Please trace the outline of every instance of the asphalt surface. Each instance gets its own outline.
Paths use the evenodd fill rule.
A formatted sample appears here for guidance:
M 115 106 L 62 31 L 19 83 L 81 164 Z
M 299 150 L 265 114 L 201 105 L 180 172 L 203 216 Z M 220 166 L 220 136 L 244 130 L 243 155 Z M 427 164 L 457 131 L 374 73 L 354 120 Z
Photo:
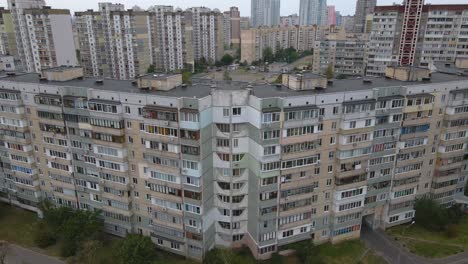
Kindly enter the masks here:
M 65 264 L 65 262 L 53 257 L 48 256 L 32 250 L 28 249 L 13 244 L 9 244 L 9 252 L 6 259 L 6 264 Z

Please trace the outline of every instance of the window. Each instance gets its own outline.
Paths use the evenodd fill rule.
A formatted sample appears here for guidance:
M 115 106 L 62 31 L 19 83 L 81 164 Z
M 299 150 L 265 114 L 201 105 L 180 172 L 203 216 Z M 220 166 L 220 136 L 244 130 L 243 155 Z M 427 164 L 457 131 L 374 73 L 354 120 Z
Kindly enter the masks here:
M 279 122 L 280 120 L 280 113 L 263 113 L 262 119 L 262 123 L 266 123 Z
M 372 120 L 370 119 L 366 119 L 365 122 L 365 126 L 367 127 L 372 125 Z
M 356 121 L 351 121 L 349 124 L 349 128 L 352 128 L 350 129 L 355 128 L 356 128 Z
M 241 114 L 241 108 L 239 107 L 234 108 L 232 110 L 233 116 L 240 116 Z
M 277 154 L 276 151 L 276 146 L 266 146 L 268 147 L 264 147 L 264 155 L 272 155 Z
M 178 250 L 180 250 L 180 244 L 175 242 L 171 242 L 171 249 Z
M 229 108 L 224 108 L 223 111 L 223 116 L 225 117 L 229 117 L 229 111 L 230 113 Z

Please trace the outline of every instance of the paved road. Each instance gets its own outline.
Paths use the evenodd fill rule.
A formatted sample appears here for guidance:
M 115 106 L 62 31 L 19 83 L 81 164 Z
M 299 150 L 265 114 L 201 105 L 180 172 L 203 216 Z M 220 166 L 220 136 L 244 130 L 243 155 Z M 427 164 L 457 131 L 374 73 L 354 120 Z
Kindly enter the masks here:
M 13 244 L 10 244 L 9 254 L 6 259 L 6 264 L 64 264 L 66 263 L 56 258 L 45 255 Z
M 440 259 L 432 260 L 421 257 L 411 253 L 401 246 L 400 244 L 389 237 L 380 229 L 374 230 L 371 229 L 365 225 L 362 225 L 361 238 L 367 246 L 377 252 L 390 264 L 468 264 L 468 252 L 463 253 L 449 257 Z

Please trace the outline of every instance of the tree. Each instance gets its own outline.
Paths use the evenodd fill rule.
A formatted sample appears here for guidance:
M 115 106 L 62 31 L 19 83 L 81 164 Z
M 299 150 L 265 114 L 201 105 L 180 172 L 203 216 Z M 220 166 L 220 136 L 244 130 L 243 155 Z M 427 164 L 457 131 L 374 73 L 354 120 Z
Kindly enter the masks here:
M 182 74 L 182 83 L 184 84 L 191 85 L 192 83 L 192 73 L 188 71 L 183 71 Z
M 155 70 L 155 65 L 153 64 L 149 66 L 147 70 L 148 75 L 150 73 L 155 73 L 156 69 Z
M 128 234 L 125 239 L 119 242 L 116 252 L 116 259 L 118 259 L 121 264 L 149 264 L 153 262 L 156 255 L 156 250 L 154 244 L 148 236 L 144 236 L 136 234 Z
M 57 240 L 61 240 L 63 242 L 60 249 L 62 257 L 67 257 L 75 255 L 80 249 L 83 243 L 88 240 L 98 239 L 102 233 L 103 226 L 103 222 L 99 217 L 101 211 L 90 211 L 76 210 L 66 207 L 53 208 L 50 204 L 44 203 L 41 207 L 44 213 L 44 217 L 42 221 L 39 225 L 43 225 L 42 230 L 36 235 L 35 240 L 39 246 L 47 246 L 53 243 Z
M 334 65 L 330 64 L 327 67 L 326 71 L 325 69 L 325 75 L 328 80 L 333 79 L 334 75 L 334 71 L 333 66 Z
M 280 74 L 277 78 L 274 83 L 277 84 L 282 84 L 282 74 Z
M 421 226 L 428 230 L 438 230 L 436 231 L 443 230 L 450 222 L 449 215 L 447 209 L 441 207 L 435 200 L 428 198 L 422 198 L 417 200 L 414 206 L 416 212 L 415 217 L 416 224 Z
M 78 264 L 79 263 L 94 264 L 98 264 L 103 263 L 102 257 L 100 253 L 104 246 L 102 242 L 97 240 L 90 240 L 83 243 L 81 250 L 77 253 L 76 257 L 72 258 L 70 262 Z
M 314 245 L 312 240 L 307 240 L 303 242 L 299 244 L 300 245 L 296 248 L 296 253 L 298 257 L 301 261 L 301 263 L 308 264 L 323 264 L 324 262 L 320 257 L 318 250 L 318 248 Z
M 227 81 L 231 81 L 232 79 L 228 71 L 226 69 L 223 74 L 223 80 Z
M 9 252 L 10 246 L 9 248 L 9 243 L 6 241 L 0 241 L 0 264 L 6 264 L 6 258 Z
M 283 257 L 276 252 L 272 254 L 270 262 L 272 264 L 283 264 L 284 262 Z
M 216 248 L 214 248 L 207 252 L 203 259 L 203 264 L 223 264 L 226 262 L 223 260 L 222 251 L 223 250 Z
M 273 62 L 274 60 L 274 55 L 272 49 L 269 47 L 268 47 L 263 50 L 263 62 Z
M 234 62 L 234 58 L 229 54 L 225 54 L 221 59 L 222 64 L 226 66 L 229 65 L 230 65 Z

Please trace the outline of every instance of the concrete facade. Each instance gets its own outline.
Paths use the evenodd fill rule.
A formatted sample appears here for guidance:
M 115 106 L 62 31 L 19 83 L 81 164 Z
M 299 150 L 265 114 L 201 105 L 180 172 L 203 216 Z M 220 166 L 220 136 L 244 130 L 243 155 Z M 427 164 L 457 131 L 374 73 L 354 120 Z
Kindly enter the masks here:
M 374 13 L 371 32 L 369 38 L 369 51 L 367 73 L 370 75 L 382 76 L 385 72 L 385 67 L 393 65 L 405 64 L 416 66 L 428 66 L 438 61 L 450 62 L 454 63 L 457 58 L 467 58 L 468 54 L 468 46 L 464 44 L 468 40 L 466 22 L 468 18 L 468 5 L 427 5 L 421 6 L 421 15 L 418 21 L 417 33 L 411 33 L 411 43 L 405 45 L 407 51 L 402 52 L 403 48 L 401 41 L 401 36 L 403 32 L 404 19 L 405 15 L 405 6 L 401 5 L 393 6 L 377 6 Z M 402 61 L 403 57 L 407 58 Z
M 19 206 L 34 210 L 41 199 L 47 199 L 57 205 L 88 210 L 101 209 L 107 232 L 122 236 L 129 232 L 148 235 L 160 249 L 200 260 L 206 251 L 216 246 L 237 247 L 247 245 L 257 259 L 266 259 L 282 245 L 306 239 L 313 239 L 315 243 L 334 242 L 359 237 L 362 221 L 383 228 L 411 221 L 414 215 L 413 203 L 416 197 L 429 195 L 448 207 L 454 203 L 453 196 L 463 192 L 468 173 L 467 160 L 468 91 L 464 77 L 433 73 L 430 82 L 407 82 L 379 78 L 336 80 L 325 89 L 293 90 L 281 85 L 255 84 L 194 80 L 193 86 L 179 86 L 167 91 L 142 91 L 129 81 L 82 79 L 65 81 L 39 80 L 35 73 L 0 78 L 0 132 L 1 145 L 0 197 Z
M 251 0 L 251 15 L 252 27 L 269 26 L 275 26 L 279 25 L 280 21 L 280 0 Z

